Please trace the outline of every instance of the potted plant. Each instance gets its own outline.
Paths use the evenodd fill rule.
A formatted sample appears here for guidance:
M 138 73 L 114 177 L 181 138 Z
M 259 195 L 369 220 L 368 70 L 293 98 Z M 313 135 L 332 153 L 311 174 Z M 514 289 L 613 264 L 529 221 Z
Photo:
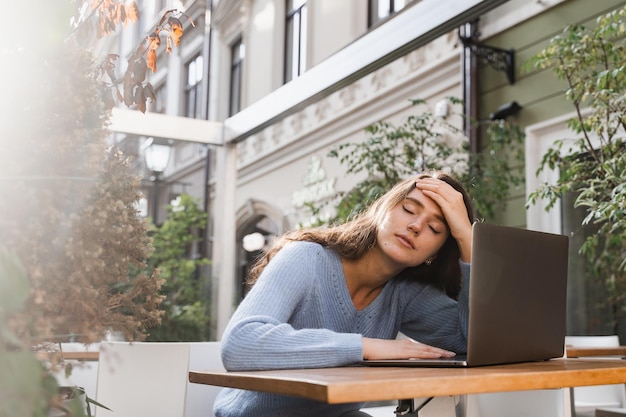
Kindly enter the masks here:
M 112 410 L 100 403 L 87 396 L 85 391 L 82 387 L 68 386 L 61 386 L 58 390 L 58 397 L 55 398 L 55 402 L 50 407 L 47 417 L 65 417 L 85 414 L 89 417 L 93 415 L 91 411 L 91 405 L 98 406 L 111 411 Z

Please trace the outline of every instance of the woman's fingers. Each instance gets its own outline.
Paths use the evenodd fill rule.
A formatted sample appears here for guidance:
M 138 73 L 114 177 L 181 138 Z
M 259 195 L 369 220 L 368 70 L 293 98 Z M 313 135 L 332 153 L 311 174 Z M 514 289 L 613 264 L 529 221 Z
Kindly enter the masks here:
M 388 340 L 367 338 L 363 337 L 363 355 L 364 359 L 398 359 L 421 358 L 430 358 L 451 357 L 456 356 L 454 352 L 449 351 L 415 341 L 411 339 Z
M 450 230 L 451 235 L 456 239 L 459 244 L 463 261 L 469 262 L 471 258 L 471 237 L 472 233 L 471 224 L 462 194 L 445 182 L 441 180 L 433 178 L 424 178 L 416 181 L 416 187 L 422 191 L 425 195 L 433 200 L 441 209 Z

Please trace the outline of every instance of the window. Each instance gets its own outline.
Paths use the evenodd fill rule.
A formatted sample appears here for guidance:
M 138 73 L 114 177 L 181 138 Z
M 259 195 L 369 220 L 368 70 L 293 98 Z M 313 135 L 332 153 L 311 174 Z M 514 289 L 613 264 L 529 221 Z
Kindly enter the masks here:
M 231 69 L 230 92 L 230 97 L 229 116 L 233 115 L 241 110 L 242 71 L 242 67 L 245 54 L 245 48 L 241 38 L 231 46 Z
M 307 40 L 307 17 L 306 0 L 287 0 L 286 30 L 285 60 L 284 81 L 286 83 L 302 74 L 306 70 Z
M 202 89 L 203 67 L 203 57 L 198 55 L 187 63 L 185 67 L 186 82 L 185 89 L 185 105 L 184 116 L 192 118 L 204 118 L 201 113 L 202 111 Z
M 405 7 L 406 0 L 369 0 L 369 27 L 374 26 Z

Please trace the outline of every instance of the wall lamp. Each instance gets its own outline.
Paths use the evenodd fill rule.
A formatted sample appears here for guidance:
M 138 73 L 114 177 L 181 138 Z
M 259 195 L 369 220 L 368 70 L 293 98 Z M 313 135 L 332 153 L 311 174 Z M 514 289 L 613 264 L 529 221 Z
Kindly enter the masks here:
M 159 177 L 165 170 L 169 162 L 171 151 L 171 146 L 168 145 L 155 143 L 153 138 L 149 138 L 145 145 L 144 152 L 146 167 L 150 170 L 153 175 L 152 180 L 154 184 L 152 195 L 153 199 L 152 207 L 153 219 L 154 224 L 158 225 L 157 219 L 158 213 L 158 207 L 159 199 L 158 195 L 159 187 Z
M 242 241 L 242 245 L 245 251 L 249 252 L 253 252 L 261 250 L 265 246 L 266 242 L 266 237 L 262 234 L 258 232 L 254 232 L 244 236 Z
M 491 65 L 496 70 L 505 72 L 508 80 L 509 84 L 514 84 L 515 80 L 515 72 L 514 61 L 515 53 L 513 49 L 509 49 L 507 50 L 482 44 L 478 40 L 478 33 L 475 29 L 469 36 L 462 35 L 459 28 L 458 36 L 464 47 L 469 49 L 472 53 L 481 59 L 483 63 Z
M 516 101 L 512 101 L 501 106 L 494 112 L 489 115 L 489 120 L 503 120 L 510 116 L 516 115 L 522 108 Z

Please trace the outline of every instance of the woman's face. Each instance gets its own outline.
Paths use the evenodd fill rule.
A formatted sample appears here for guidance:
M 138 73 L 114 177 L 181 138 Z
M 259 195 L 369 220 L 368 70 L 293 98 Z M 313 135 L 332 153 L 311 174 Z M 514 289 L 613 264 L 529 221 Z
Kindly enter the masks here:
M 379 227 L 377 237 L 378 246 L 389 259 L 403 268 L 416 266 L 421 264 L 428 259 L 436 255 L 449 236 L 449 231 L 440 207 L 431 199 L 425 195 L 419 189 L 414 188 L 407 197 L 388 212 Z

